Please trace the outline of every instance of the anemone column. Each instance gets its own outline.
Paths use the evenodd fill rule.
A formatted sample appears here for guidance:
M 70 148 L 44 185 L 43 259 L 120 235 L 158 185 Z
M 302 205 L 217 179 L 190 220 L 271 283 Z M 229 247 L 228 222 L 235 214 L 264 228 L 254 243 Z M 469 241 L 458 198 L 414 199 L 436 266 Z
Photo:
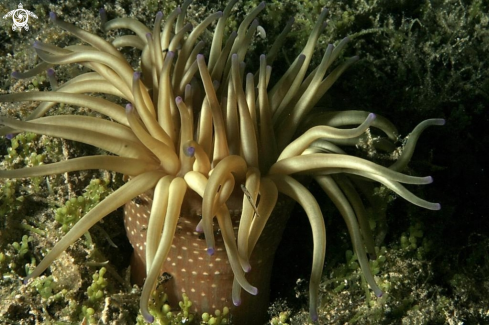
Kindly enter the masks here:
M 246 275 L 247 280 L 258 290 L 257 295 L 252 295 L 244 290 L 235 302 L 232 301 L 234 276 L 226 251 L 224 240 L 217 222 L 213 225 L 216 242 L 214 255 L 208 255 L 206 242 L 202 232 L 197 231 L 199 222 L 202 217 L 202 200 L 195 192 L 191 191 L 186 194 L 170 252 L 161 270 L 165 273 L 164 291 L 168 296 L 170 305 L 177 306 L 179 301 L 183 300 L 182 293 L 186 294 L 192 303 L 191 311 L 199 315 L 205 312 L 212 314 L 217 309 L 230 308 L 233 324 L 264 324 L 268 319 L 267 310 L 269 303 L 270 278 L 275 254 L 294 202 L 284 196 L 280 196 L 273 212 L 269 218 L 261 236 L 254 249 L 249 261 L 252 268 Z M 146 257 L 145 250 L 148 221 L 153 201 L 151 195 L 145 195 L 126 204 L 124 211 L 124 219 L 127 235 L 134 249 L 131 265 L 132 281 L 137 284 L 142 285 L 146 276 Z M 227 202 L 233 225 L 234 235 L 237 238 L 242 208 L 242 193 L 239 187 Z

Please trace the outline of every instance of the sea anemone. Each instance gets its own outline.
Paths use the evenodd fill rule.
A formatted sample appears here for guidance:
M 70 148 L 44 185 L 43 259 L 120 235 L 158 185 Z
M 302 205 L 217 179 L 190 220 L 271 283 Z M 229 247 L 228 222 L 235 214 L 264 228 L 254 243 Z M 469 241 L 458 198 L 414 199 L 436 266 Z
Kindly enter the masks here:
M 121 18 L 103 22 L 103 30 L 128 29 L 136 34 L 116 37 L 111 43 L 58 19 L 54 13 L 49 14 L 52 22 L 88 44 L 59 47 L 37 41 L 33 45 L 42 62 L 30 71 L 11 74 L 16 78 L 29 78 L 47 69 L 54 89 L 50 91 L 17 93 L 0 96 L 2 102 L 35 101 L 43 102 L 23 122 L 6 116 L 0 117 L 0 134 L 5 136 L 24 131 L 73 140 L 99 147 L 111 154 L 75 158 L 50 164 L 15 170 L 0 170 L 0 178 L 26 178 L 91 169 L 101 169 L 124 174 L 128 181 L 79 220 L 25 279 L 25 283 L 44 272 L 57 257 L 101 219 L 120 207 L 125 206 L 125 224 L 128 236 L 134 248 L 133 265 L 136 283 L 144 281 L 140 303 L 141 313 L 148 322 L 155 320 L 147 306 L 161 272 L 168 272 L 172 278 L 164 285 L 168 295 L 177 299 L 185 292 L 194 303 L 194 311 L 202 312 L 233 305 L 234 322 L 247 324 L 265 315 L 268 297 L 268 284 L 273 257 L 290 211 L 287 196 L 304 208 L 311 226 L 314 246 L 309 289 L 310 317 L 317 320 L 318 291 L 326 251 L 326 231 L 320 206 L 304 184 L 309 179 L 316 181 L 337 207 L 345 220 L 354 249 L 366 280 L 377 296 L 382 295 L 369 268 L 367 254 L 375 258 L 374 240 L 360 193 L 373 203 L 373 182 L 379 182 L 413 204 L 436 211 L 440 206 L 417 197 L 400 184 L 429 184 L 433 178 L 411 176 L 400 173 L 410 160 L 419 136 L 427 126 L 444 124 L 442 119 L 425 120 L 413 130 L 394 164 L 385 167 L 347 153 L 342 147 L 352 147 L 369 139 L 371 147 L 389 154 L 400 151 L 393 144 L 398 138 L 396 128 L 386 119 L 364 111 L 313 111 L 314 107 L 345 69 L 358 59 L 353 56 L 330 69 L 348 42 L 348 38 L 326 47 L 320 64 L 315 69 L 310 68 L 311 58 L 325 24 L 326 10 L 322 11 L 304 48 L 283 75 L 274 75 L 271 67 L 293 24 L 291 19 L 267 54 L 259 57 L 258 71 L 246 74 L 245 56 L 257 31 L 263 31 L 255 17 L 266 7 L 263 2 L 247 14 L 237 31 L 225 36 L 225 25 L 237 0 L 231 0 L 224 10 L 210 15 L 194 28 L 184 22 L 189 1 L 174 10 L 162 25 L 163 13 L 157 13 L 152 31 L 137 20 Z M 43 116 L 57 103 L 86 107 L 107 117 L 101 118 L 78 115 Z M 53 66 L 77 63 L 91 70 L 59 85 L 54 82 Z M 141 50 L 140 65 L 135 70 L 117 48 L 130 47 Z M 217 20 L 209 50 L 199 36 Z M 117 96 L 126 103 L 125 107 L 96 94 Z M 384 136 L 370 137 L 370 129 Z

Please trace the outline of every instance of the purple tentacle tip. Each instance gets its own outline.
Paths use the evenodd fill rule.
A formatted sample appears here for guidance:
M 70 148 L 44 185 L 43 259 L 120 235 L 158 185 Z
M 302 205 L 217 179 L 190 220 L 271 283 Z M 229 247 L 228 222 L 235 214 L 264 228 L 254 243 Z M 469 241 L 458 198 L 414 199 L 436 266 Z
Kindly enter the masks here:
M 381 291 L 377 294 L 375 295 L 379 298 L 383 296 L 383 292 Z
M 239 298 L 235 300 L 233 298 L 233 304 L 236 306 L 240 306 L 242 302 L 243 301 Z
M 213 255 L 215 251 L 213 247 L 208 247 L 207 250 L 207 254 L 211 256 L 212 255 Z
M 50 67 L 47 71 L 48 78 L 49 77 L 54 77 L 55 75 L 55 71 L 51 68 Z
M 199 233 L 203 233 L 203 229 L 201 225 L 200 224 L 200 223 L 196 226 L 195 231 Z
M 127 114 L 131 113 L 133 111 L 133 107 L 132 104 L 128 103 L 125 108 Z
M 251 287 L 254 289 L 250 290 L 253 292 L 249 292 L 253 295 L 257 295 L 258 293 L 258 288 L 254 287 Z
M 155 322 L 154 321 L 154 317 L 152 315 L 148 314 L 146 315 L 144 315 L 144 317 L 146 321 L 146 322 L 151 323 Z
M 5 136 L 8 140 L 10 140 L 16 135 L 12 133 L 8 134 Z
M 156 14 L 156 18 L 162 18 L 163 17 L 163 13 L 160 11 Z
M 104 23 L 107 21 L 107 13 L 105 9 L 105 7 L 104 9 L 103 7 L 99 9 L 99 14 L 103 24 Z
M 13 71 L 11 74 L 12 77 L 18 79 L 20 79 L 20 72 L 16 71 Z
M 185 153 L 188 155 L 186 156 L 193 157 L 195 153 L 195 147 L 190 146 L 186 148 Z
M 101 21 L 101 28 L 104 32 L 105 31 L 105 27 L 104 27 L 107 22 L 108 18 L 107 17 L 107 13 L 105 9 L 103 7 L 99 9 L 99 14 Z
M 136 80 L 140 79 L 141 77 L 141 72 L 136 71 L 136 72 L 133 73 L 133 79 Z
M 53 12 L 50 12 L 49 14 L 49 18 L 54 21 L 57 19 L 57 15 Z
M 178 96 L 175 98 L 176 105 L 177 104 L 179 104 L 183 102 L 183 101 L 182 97 Z
M 317 311 L 312 311 L 314 312 L 310 312 L 310 315 L 311 319 L 313 322 L 317 322 L 318 320 L 318 316 Z

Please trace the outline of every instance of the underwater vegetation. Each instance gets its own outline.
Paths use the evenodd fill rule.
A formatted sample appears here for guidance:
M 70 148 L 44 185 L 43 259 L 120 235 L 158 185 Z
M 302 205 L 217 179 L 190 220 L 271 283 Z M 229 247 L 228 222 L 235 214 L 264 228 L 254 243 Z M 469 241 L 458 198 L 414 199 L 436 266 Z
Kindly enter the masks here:
M 123 184 L 123 180 L 119 179 L 114 179 L 110 182 L 106 179 L 101 180 L 101 182 L 105 184 L 109 183 L 113 185 L 110 185 L 115 187 L 113 188 L 116 188 Z M 48 249 L 54 246 L 54 243 L 49 244 L 48 242 L 46 245 Z M 51 286 L 50 282 L 48 281 L 47 280 L 47 285 L 48 287 Z M 55 161 L 57 160 L 53 159 L 51 160 L 46 160 L 49 162 Z M 28 166 L 33 166 L 32 164 L 28 163 L 25 164 Z M 243 192 L 241 192 L 242 199 L 246 198 L 243 196 Z M 339 61 L 344 60 L 341 55 Z M 22 166 L 17 165 L 13 167 L 15 167 L 17 168 Z M 32 186 L 32 188 L 35 188 L 34 182 Z M 254 284 L 251 279 L 250 282 L 252 285 Z M 355 42 L 350 42 L 352 45 L 348 45 L 350 46 L 354 45 L 352 44 Z M 325 52 L 321 51 L 320 51 L 322 55 Z M 103 312 L 101 311 L 93 311 L 96 312 Z M 95 152 L 93 151 L 90 153 L 92 154 Z M 18 114 L 16 111 L 14 114 Z M 38 153 L 42 155 L 42 153 L 40 152 Z M 10 195 L 10 190 L 9 193 L 6 193 Z M 274 69 L 273 71 L 272 69 L 272 75 L 273 73 Z M 113 184 L 116 183 L 117 183 L 117 185 Z M 113 176 L 108 176 L 111 177 Z M 38 183 L 39 185 L 39 180 Z M 85 183 L 86 185 L 86 180 Z M 60 236 L 62 235 L 57 235 Z M 28 240 L 27 243 L 29 242 Z M 366 106 L 368 106 L 367 104 Z M 23 256 L 25 256 L 24 254 Z M 90 316 L 89 314 L 88 316 Z M 63 17 L 64 19 L 64 16 Z M 199 20 L 200 22 L 200 19 Z M 42 81 L 41 82 L 42 84 Z M 44 184 L 43 185 L 44 187 Z M 39 259 L 38 260 L 39 262 Z M 20 271 L 19 272 L 20 274 Z

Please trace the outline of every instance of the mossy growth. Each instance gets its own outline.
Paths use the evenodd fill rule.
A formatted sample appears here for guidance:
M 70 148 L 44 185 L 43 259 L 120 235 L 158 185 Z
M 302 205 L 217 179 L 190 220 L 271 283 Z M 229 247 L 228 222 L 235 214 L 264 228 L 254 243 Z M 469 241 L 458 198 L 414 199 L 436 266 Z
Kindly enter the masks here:
M 77 221 L 111 193 L 111 191 L 108 187 L 110 180 L 106 179 L 103 180 L 99 179 L 94 179 L 90 181 L 90 183 L 84 190 L 83 195 L 69 199 L 64 205 L 56 210 L 55 217 L 56 221 L 61 224 L 62 232 L 68 232 Z
M 42 87 L 43 87 L 47 80 L 45 75 L 44 74 L 40 74 L 40 75 L 33 77 L 31 81 L 32 83 L 33 84 L 28 87 L 30 89 L 28 90 L 38 89 Z
M 5 155 L 2 163 L 4 169 L 9 169 L 38 166 L 43 164 L 46 157 L 44 153 L 37 153 L 37 148 L 36 141 L 39 136 L 33 133 L 24 133 L 14 136 L 11 140 L 11 146 L 7 148 L 7 155 Z M 0 209 L 5 209 L 5 207 L 12 203 L 15 208 L 15 202 L 13 198 L 15 192 L 13 189 L 16 182 L 15 180 L 5 180 L 6 188 L 0 191 L 0 196 L 8 201 L 6 203 L 3 199 Z M 41 183 L 43 179 L 42 177 L 33 177 L 29 179 L 30 184 L 24 189 L 30 194 L 35 193 L 39 193 Z
M 419 260 L 422 260 L 431 249 L 431 242 L 424 238 L 423 225 L 421 222 L 416 222 L 414 225 L 410 226 L 408 231 L 402 233 L 400 241 L 400 247 L 405 250 L 414 252 Z
M 212 315 L 208 313 L 203 313 L 202 316 L 202 320 L 201 324 L 216 325 L 223 325 L 230 324 L 230 318 L 229 320 L 230 315 L 228 307 L 224 307 L 222 311 L 222 312 L 219 310 L 215 310 L 214 315 Z
M 291 312 L 289 311 L 281 311 L 278 316 L 274 317 L 270 320 L 270 324 L 273 325 L 289 325 L 288 321 L 289 321 L 290 316 Z
M 180 312 L 172 312 L 172 308 L 167 303 L 168 296 L 163 292 L 163 286 L 159 285 L 152 293 L 152 299 L 150 300 L 149 309 L 150 313 L 155 317 L 155 324 L 162 325 L 172 325 L 187 324 L 193 321 L 195 316 L 189 312 L 192 303 L 184 293 L 183 298 L 184 300 L 179 302 Z M 137 324 L 142 325 L 147 324 L 140 313 L 137 318 Z
M 68 289 L 61 289 L 57 283 L 52 275 L 48 276 L 43 276 L 34 279 L 30 285 L 30 287 L 33 287 L 40 296 L 42 301 L 43 301 L 48 305 L 52 304 L 59 301 L 64 301 L 67 293 L 68 293 Z
M 4 218 L 8 214 L 10 214 L 18 210 L 18 209 L 24 200 L 24 196 L 16 195 L 16 191 L 17 181 L 15 180 L 5 180 L 0 183 L 3 186 L 0 186 L 0 215 Z M 5 228 L 4 222 L 7 222 L 4 220 L 2 220 L 2 225 L 0 225 L 0 228 Z
M 33 239 L 25 234 L 20 242 L 15 241 L 9 245 L 11 249 L 7 249 L 0 253 L 0 269 L 2 272 L 6 272 L 23 275 L 28 273 L 29 269 L 26 263 L 30 251 L 29 247 L 29 243 Z
M 230 312 L 229 308 L 225 307 L 221 310 L 215 310 L 214 314 L 204 313 L 198 317 L 189 311 L 192 304 L 187 295 L 183 293 L 183 300 L 179 302 L 179 310 L 177 311 L 168 304 L 168 296 L 164 291 L 162 285 L 158 285 L 152 294 L 152 299 L 150 300 L 149 311 L 155 318 L 154 324 L 161 325 L 179 325 L 190 324 L 213 325 L 224 325 L 231 324 L 230 317 Z M 147 324 L 140 313 L 137 318 L 137 324 L 142 325 Z
M 4 320 L 10 324 L 13 318 L 22 319 L 26 324 L 31 322 L 36 316 L 27 316 L 29 310 L 34 311 L 35 309 L 31 306 L 39 306 L 38 315 L 42 315 L 46 322 L 42 323 L 49 323 L 52 319 L 48 311 L 53 312 L 55 310 L 67 309 L 63 312 L 58 314 L 70 315 L 70 308 L 67 302 L 71 297 L 68 296 L 68 290 L 62 288 L 55 280 L 55 276 L 51 275 L 45 275 L 35 278 L 27 285 L 22 284 L 22 280 L 32 269 L 36 264 L 36 260 L 30 246 L 34 239 L 30 236 L 24 235 L 20 241 L 15 241 L 3 247 L 0 253 L 0 271 L 2 275 L 0 279 L 0 293 L 2 296 L 2 304 L 0 304 L 0 320 Z M 19 309 L 19 305 L 25 308 L 26 309 Z
M 350 250 L 345 251 L 345 257 L 346 263 L 334 269 L 331 275 L 331 279 L 323 283 L 325 285 L 333 285 L 333 292 L 340 293 L 345 290 L 350 290 L 352 287 L 357 288 L 362 288 L 366 293 L 367 300 L 369 300 L 371 295 L 368 285 L 364 279 L 358 260 L 357 255 Z M 368 261 L 372 273 L 374 276 L 380 273 L 386 260 L 386 247 L 376 247 L 377 259 Z M 378 283 L 382 290 L 382 285 Z
M 47 137 L 42 137 L 36 134 L 27 132 L 15 135 L 10 140 L 9 147 L 6 148 L 6 154 L 0 162 L 0 168 L 5 170 L 12 169 L 17 169 L 42 165 L 53 160 L 58 161 L 62 155 L 57 142 L 50 141 Z M 54 176 L 54 178 L 48 177 L 32 177 L 24 179 L 0 179 L 0 215 L 2 219 L 0 222 L 0 229 L 7 222 L 7 218 L 20 212 L 24 204 L 25 199 L 30 196 L 43 196 L 43 187 L 51 188 L 51 180 L 59 176 Z
M 483 275 L 478 280 L 471 277 L 474 270 L 453 271 L 448 282 L 440 286 L 439 272 L 433 254 L 438 254 L 433 248 L 424 224 L 414 217 L 406 231 L 398 231 L 399 236 L 392 245 L 377 249 L 377 259 L 370 262 L 370 267 L 377 283 L 383 292 L 382 297 L 375 297 L 361 276 L 356 256 L 350 250 L 345 253 L 346 262 L 333 268 L 323 280 L 321 284 L 321 305 L 319 309 L 319 323 L 345 324 L 353 324 L 446 324 L 469 323 L 480 324 L 489 322 L 487 286 L 487 271 L 489 263 L 487 256 L 488 240 L 482 245 L 465 249 L 470 251 L 469 257 L 477 260 L 477 266 Z M 291 313 L 290 324 L 309 324 L 309 314 L 307 310 Z M 478 296 L 477 301 L 469 297 Z
M 107 280 L 104 276 L 107 270 L 104 266 L 100 270 L 95 272 L 92 277 L 93 280 L 91 285 L 87 289 L 86 293 L 88 300 L 83 303 L 81 310 L 84 321 L 89 324 L 97 324 L 98 321 L 95 315 L 101 311 L 103 305 L 102 302 L 106 294 L 106 288 L 108 284 Z
M 7 148 L 7 154 L 2 162 L 6 168 L 14 168 L 25 167 L 29 165 L 27 159 L 32 153 L 36 149 L 35 144 L 35 140 L 39 137 L 37 134 L 26 132 L 27 133 L 22 133 L 15 136 L 11 139 L 11 147 Z

